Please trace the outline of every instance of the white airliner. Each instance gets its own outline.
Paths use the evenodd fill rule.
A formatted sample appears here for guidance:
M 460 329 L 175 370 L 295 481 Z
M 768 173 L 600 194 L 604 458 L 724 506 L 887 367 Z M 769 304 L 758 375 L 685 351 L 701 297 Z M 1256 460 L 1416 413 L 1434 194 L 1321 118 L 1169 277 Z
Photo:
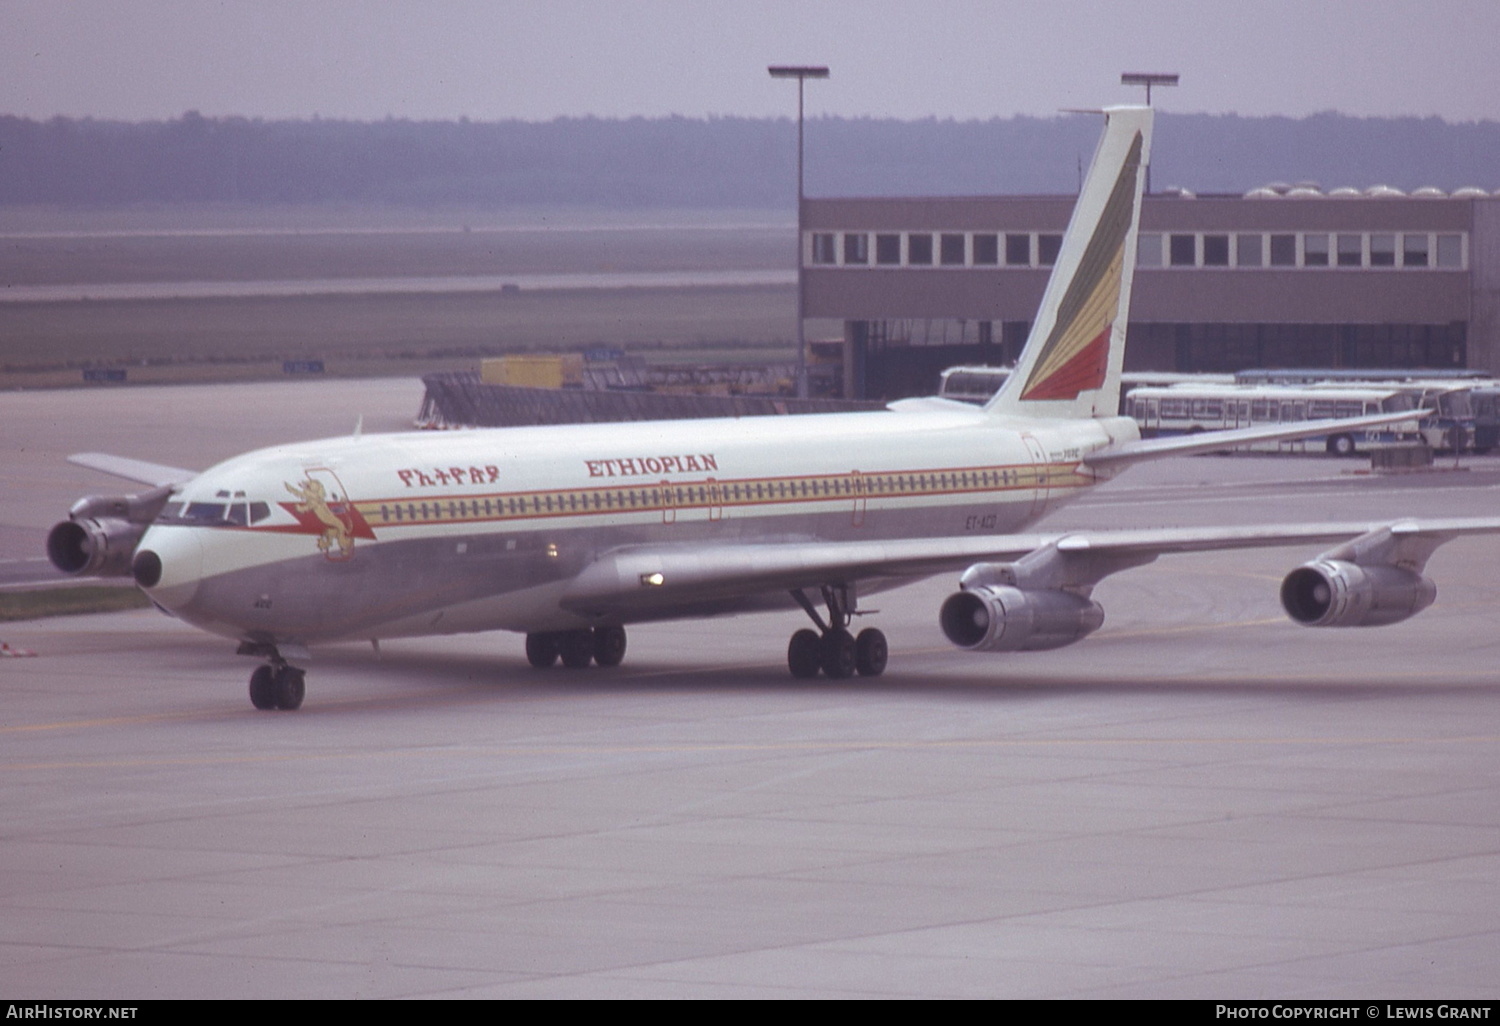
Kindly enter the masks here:
M 960 570 L 959 590 L 940 607 L 940 626 L 956 646 L 987 652 L 1046 649 L 1074 643 L 1101 626 L 1104 612 L 1089 596 L 1101 578 L 1171 552 L 1315 542 L 1338 546 L 1287 576 L 1281 598 L 1293 619 L 1314 626 L 1376 625 L 1404 620 L 1433 602 L 1436 587 L 1421 573 L 1434 548 L 1462 532 L 1500 531 L 1500 519 L 1054 534 L 1019 534 L 1047 512 L 1137 461 L 1271 438 L 1328 433 L 1328 421 L 1142 441 L 1133 420 L 1116 416 L 1141 192 L 1153 124 L 1149 107 L 1105 110 L 1106 125 L 1027 344 L 1005 387 L 983 408 L 937 399 L 898 402 L 886 411 L 827 415 L 589 425 L 347 437 L 274 447 L 234 458 L 200 474 L 113 456 L 82 453 L 72 461 L 153 486 L 141 495 L 81 499 L 47 540 L 52 562 L 71 574 L 132 576 L 158 606 L 264 660 L 250 678 L 250 697 L 257 708 L 295 709 L 303 701 L 306 646 L 326 642 L 503 629 L 525 633 L 528 660 L 536 667 L 619 664 L 629 623 L 800 606 L 817 626 L 791 635 L 787 664 L 797 677 L 877 675 L 887 666 L 887 642 L 879 629 L 848 630 L 860 597 L 937 572 Z M 1397 419 L 1384 415 L 1339 421 L 1343 430 Z

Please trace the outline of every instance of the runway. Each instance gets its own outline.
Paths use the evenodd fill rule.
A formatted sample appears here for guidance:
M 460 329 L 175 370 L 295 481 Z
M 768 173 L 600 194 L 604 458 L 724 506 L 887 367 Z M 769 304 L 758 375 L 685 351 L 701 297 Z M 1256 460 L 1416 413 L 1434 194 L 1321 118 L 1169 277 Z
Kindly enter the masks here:
M 1440 597 L 1429 612 L 1396 627 L 1331 631 L 1294 626 L 1275 600 L 1281 575 L 1317 551 L 1270 550 L 1169 558 L 1109 579 L 1095 592 L 1108 617 L 1098 634 L 1059 652 L 984 656 L 957 651 L 941 638 L 935 611 L 955 582 L 939 578 L 874 598 L 893 656 L 877 681 L 794 683 L 783 663 L 792 614 L 635 627 L 619 670 L 533 672 L 517 636 L 485 635 L 328 647 L 309 665 L 307 702 L 298 713 L 255 713 L 244 692 L 252 665 L 225 643 L 150 611 L 0 625 L 0 638 L 40 655 L 0 661 L 0 992 L 28 998 L 303 997 L 711 997 L 1496 998 L 1500 947 L 1500 710 L 1495 621 L 1500 540 L 1453 541 L 1429 563 Z M 191 467 L 278 440 L 402 426 L 416 411 L 418 383 L 322 382 L 0 395 L 0 418 L 25 427 L 7 461 L 0 536 L 14 558 L 81 494 L 112 490 L 111 480 L 60 462 L 65 453 L 89 448 Z M 1493 514 L 1500 462 L 1389 480 L 1356 475 L 1352 460 L 1208 457 L 1141 467 L 1043 526 L 1081 527 Z

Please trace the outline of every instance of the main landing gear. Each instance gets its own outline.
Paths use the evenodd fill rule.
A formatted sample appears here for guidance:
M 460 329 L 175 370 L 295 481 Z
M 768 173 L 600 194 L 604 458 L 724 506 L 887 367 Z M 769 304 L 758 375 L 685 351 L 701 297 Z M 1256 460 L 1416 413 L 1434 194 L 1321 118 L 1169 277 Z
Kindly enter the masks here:
M 242 641 L 237 654 L 261 656 L 269 660 L 252 672 L 249 683 L 249 693 L 252 704 L 257 710 L 297 710 L 305 697 L 305 671 L 288 664 L 274 645 Z
M 820 671 L 832 679 L 846 679 L 857 673 L 862 676 L 879 676 L 887 668 L 888 646 L 884 633 L 874 628 L 863 629 L 856 638 L 847 628 L 855 611 L 852 591 L 846 587 L 823 586 L 822 593 L 830 616 L 826 624 L 803 589 L 792 590 L 791 595 L 819 628 L 817 632 L 805 628 L 793 633 L 788 648 L 788 666 L 793 676 L 803 680 L 816 677 Z
M 617 667 L 623 659 L 626 648 L 626 633 L 624 627 L 611 626 L 556 632 L 541 632 L 528 634 L 526 638 L 526 653 L 530 665 L 538 669 L 545 669 L 554 665 L 560 658 L 564 666 L 574 669 L 586 668 L 592 663 L 602 667 Z

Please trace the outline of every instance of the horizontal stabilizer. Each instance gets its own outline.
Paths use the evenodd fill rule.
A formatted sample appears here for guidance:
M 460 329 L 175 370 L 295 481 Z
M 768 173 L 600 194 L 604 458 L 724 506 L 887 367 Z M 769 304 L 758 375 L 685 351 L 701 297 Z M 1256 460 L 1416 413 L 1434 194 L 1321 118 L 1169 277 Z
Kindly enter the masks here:
M 1168 437 L 1145 439 L 1113 445 L 1085 456 L 1085 463 L 1091 466 L 1118 466 L 1169 456 L 1179 456 L 1226 450 L 1259 442 L 1298 439 L 1317 436 L 1361 431 L 1403 422 L 1416 422 L 1428 414 L 1421 410 L 1356 417 L 1291 422 L 1258 427 L 1202 432 Z

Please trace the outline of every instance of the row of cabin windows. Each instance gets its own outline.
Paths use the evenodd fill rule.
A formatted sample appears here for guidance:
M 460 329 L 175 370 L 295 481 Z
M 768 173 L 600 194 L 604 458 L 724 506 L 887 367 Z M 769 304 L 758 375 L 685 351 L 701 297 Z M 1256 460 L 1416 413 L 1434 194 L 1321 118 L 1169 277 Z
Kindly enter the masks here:
M 380 519 L 385 523 L 466 519 L 496 516 L 659 508 L 673 506 L 770 501 L 782 499 L 894 495 L 942 490 L 1005 487 L 1021 484 L 1020 472 L 1010 469 L 976 471 L 806 479 L 788 481 L 682 486 L 628 490 L 534 495 L 517 498 L 440 502 L 414 502 L 379 505 Z
M 934 233 L 928 232 L 882 233 L 848 232 L 842 233 L 816 232 L 811 235 L 811 264 L 825 266 L 1000 266 L 1023 267 L 1050 266 L 1055 262 L 1063 237 L 1054 233 Z
M 1464 236 L 1460 233 L 1341 233 L 1315 232 L 1307 233 L 1143 233 L 1139 235 L 1137 267 L 1255 267 L 1431 268 L 1460 269 L 1464 267 Z

